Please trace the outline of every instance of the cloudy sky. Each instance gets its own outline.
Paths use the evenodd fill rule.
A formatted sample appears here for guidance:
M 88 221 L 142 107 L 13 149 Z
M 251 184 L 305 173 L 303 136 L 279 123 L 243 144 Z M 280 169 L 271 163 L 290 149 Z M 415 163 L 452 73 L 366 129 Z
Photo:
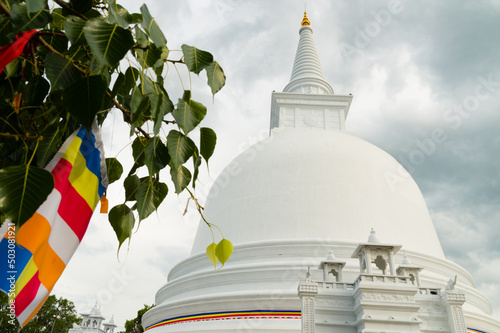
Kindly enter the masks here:
M 494 0 L 462 1 L 397 1 L 309 0 L 306 6 L 326 79 L 338 94 L 353 94 L 354 98 L 347 122 L 348 130 L 387 151 L 408 169 L 422 190 L 447 257 L 465 268 L 474 275 L 478 289 L 487 295 L 493 304 L 495 316 L 500 317 L 500 189 L 500 39 L 500 2 Z M 212 102 L 204 75 L 192 78 L 193 98 L 204 103 L 210 109 L 204 123 L 218 133 L 218 145 L 210 165 L 210 172 L 203 175 L 196 194 L 203 200 L 214 178 L 244 148 L 268 133 L 271 92 L 282 90 L 289 80 L 298 39 L 298 32 L 304 9 L 304 1 L 227 0 L 151 1 L 145 2 L 165 32 L 170 50 L 179 50 L 183 42 L 212 52 L 226 72 L 227 84 Z M 172 192 L 157 214 L 142 222 L 129 247 L 124 245 L 117 260 L 117 241 L 105 215 L 96 214 L 80 247 L 55 288 L 54 293 L 74 301 L 79 311 L 89 311 L 97 300 L 101 305 L 103 314 L 108 318 L 113 314 L 120 328 L 145 304 L 153 304 L 156 290 L 166 282 L 168 272 L 175 264 L 189 255 L 198 222 L 197 214 L 182 215 L 187 199 L 183 196 L 178 197 Z M 128 130 L 120 126 L 118 113 L 114 123 L 111 117 L 104 127 L 104 138 L 108 156 L 117 156 L 126 163 Z M 180 89 L 178 74 L 172 68 L 167 87 L 173 100 L 177 99 Z M 124 194 L 118 185 L 110 189 L 111 205 L 122 203 Z M 142 3 L 129 1 L 122 4 L 131 11 L 138 12 Z M 189 86 L 189 78 L 183 73 L 183 83 Z M 180 53 L 172 52 L 172 58 L 180 57 Z

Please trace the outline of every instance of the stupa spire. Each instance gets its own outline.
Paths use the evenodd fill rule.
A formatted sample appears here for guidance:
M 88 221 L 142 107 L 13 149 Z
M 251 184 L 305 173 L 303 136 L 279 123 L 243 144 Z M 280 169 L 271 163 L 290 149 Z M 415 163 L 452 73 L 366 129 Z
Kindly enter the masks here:
M 333 89 L 326 81 L 321 66 L 312 35 L 313 32 L 306 12 L 304 12 L 304 16 L 301 23 L 301 27 L 299 31 L 300 36 L 293 67 L 290 82 L 283 90 L 285 92 L 308 93 L 317 94 L 333 94 Z
M 305 10 L 299 32 L 300 36 L 290 81 L 282 92 L 273 92 L 272 97 L 270 129 L 301 129 L 305 128 L 338 131 L 345 131 L 345 120 L 352 100 L 352 95 L 335 95 L 333 90 L 324 77 L 312 35 L 312 29 Z
M 307 16 L 307 14 L 305 10 L 303 19 L 301 25 L 302 26 L 310 26 L 310 22 Z

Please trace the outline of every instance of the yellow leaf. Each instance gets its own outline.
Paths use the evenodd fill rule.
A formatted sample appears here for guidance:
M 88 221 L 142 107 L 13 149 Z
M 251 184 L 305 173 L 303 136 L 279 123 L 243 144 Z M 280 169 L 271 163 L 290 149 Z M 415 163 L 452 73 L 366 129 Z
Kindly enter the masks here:
M 209 260 L 213 263 L 214 267 L 215 269 L 218 261 L 216 254 L 216 250 L 217 244 L 215 243 L 213 243 L 209 245 L 206 250 L 206 254 Z
M 226 239 L 222 239 L 216 247 L 215 252 L 216 255 L 218 260 L 224 265 L 224 263 L 228 260 L 231 255 L 233 251 L 233 247 L 232 243 L 228 240 Z

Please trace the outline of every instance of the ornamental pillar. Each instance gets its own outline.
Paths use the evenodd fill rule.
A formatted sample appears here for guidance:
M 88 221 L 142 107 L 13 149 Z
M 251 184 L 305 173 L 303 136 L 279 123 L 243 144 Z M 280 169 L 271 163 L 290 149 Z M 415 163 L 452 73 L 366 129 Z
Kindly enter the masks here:
M 315 333 L 315 297 L 318 293 L 318 283 L 312 282 L 309 269 L 306 281 L 299 283 L 298 291 L 298 295 L 301 299 L 301 315 L 302 333 Z
M 463 312 L 462 306 L 465 302 L 465 295 L 455 290 L 456 280 L 455 276 L 455 280 L 451 279 L 450 280 L 445 290 L 441 296 L 447 310 L 448 316 L 448 322 L 450 329 L 450 333 L 468 333 Z

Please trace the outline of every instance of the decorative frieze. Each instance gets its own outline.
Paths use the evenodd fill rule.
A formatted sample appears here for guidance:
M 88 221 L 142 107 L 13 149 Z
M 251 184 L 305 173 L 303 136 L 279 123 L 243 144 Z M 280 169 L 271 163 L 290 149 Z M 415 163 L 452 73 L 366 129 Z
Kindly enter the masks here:
M 415 299 L 414 296 L 405 296 L 393 294 L 371 293 L 364 293 L 360 296 L 362 300 L 367 300 L 393 302 L 415 303 Z
M 339 308 L 353 309 L 355 304 L 354 301 L 344 300 L 325 299 L 319 298 L 320 299 L 316 299 L 316 304 L 318 307 Z

